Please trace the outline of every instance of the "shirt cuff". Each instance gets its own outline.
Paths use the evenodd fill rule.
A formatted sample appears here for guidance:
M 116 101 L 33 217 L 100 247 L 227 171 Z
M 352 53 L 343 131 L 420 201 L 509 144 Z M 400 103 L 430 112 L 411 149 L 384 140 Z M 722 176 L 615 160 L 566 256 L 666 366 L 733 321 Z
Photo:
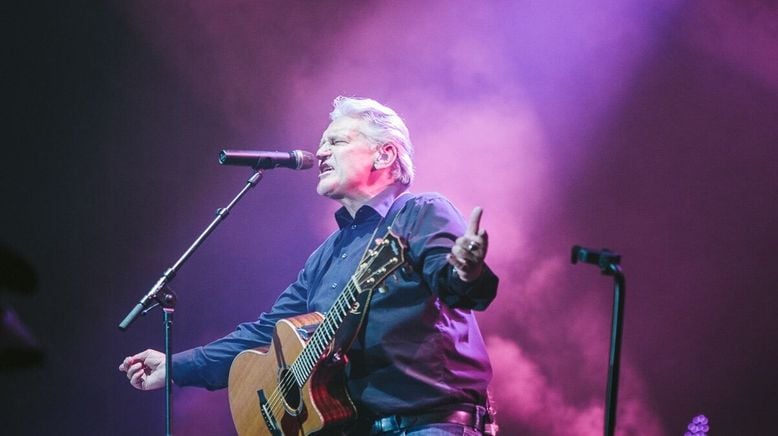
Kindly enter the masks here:
M 175 384 L 179 386 L 198 386 L 202 384 L 201 380 L 198 376 L 195 353 L 199 350 L 195 348 L 176 353 L 172 357 L 172 377 Z
M 447 265 L 448 271 L 446 283 L 449 293 L 444 300 L 449 305 L 455 307 L 463 307 L 478 310 L 485 310 L 495 297 L 498 283 L 498 278 L 485 263 L 481 275 L 475 280 L 471 282 L 466 282 L 461 279 L 453 266 Z

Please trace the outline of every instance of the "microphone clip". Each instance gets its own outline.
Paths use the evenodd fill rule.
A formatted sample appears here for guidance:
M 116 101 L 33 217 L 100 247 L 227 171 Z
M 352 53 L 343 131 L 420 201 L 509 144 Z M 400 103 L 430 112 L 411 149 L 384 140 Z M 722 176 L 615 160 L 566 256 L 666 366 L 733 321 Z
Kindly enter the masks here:
M 578 261 L 585 263 L 598 265 L 603 275 L 612 275 L 621 271 L 620 265 L 621 255 L 606 248 L 599 250 L 594 250 L 577 245 L 573 245 L 571 252 L 571 262 L 575 265 Z

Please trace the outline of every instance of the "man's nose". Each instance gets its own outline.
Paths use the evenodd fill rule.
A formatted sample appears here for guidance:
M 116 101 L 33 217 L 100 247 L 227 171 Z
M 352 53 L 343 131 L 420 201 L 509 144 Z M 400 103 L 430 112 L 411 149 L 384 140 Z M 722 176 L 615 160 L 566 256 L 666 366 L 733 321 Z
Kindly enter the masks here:
M 329 155 L 331 150 L 328 144 L 323 144 L 317 149 L 316 153 L 316 157 L 321 159 Z

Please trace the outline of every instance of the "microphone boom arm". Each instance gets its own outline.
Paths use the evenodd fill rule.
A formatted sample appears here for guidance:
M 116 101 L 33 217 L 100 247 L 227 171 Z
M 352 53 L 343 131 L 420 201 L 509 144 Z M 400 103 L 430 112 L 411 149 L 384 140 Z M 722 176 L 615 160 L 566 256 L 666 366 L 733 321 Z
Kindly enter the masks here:
M 150 307 L 156 302 L 164 307 L 167 305 L 169 298 L 159 298 L 160 291 L 166 288 L 173 279 L 180 268 L 213 231 L 218 225 L 222 221 L 227 217 L 234 206 L 243 196 L 249 189 L 254 187 L 262 179 L 262 169 L 257 169 L 248 180 L 246 184 L 227 206 L 223 208 L 218 208 L 214 219 L 175 263 L 172 267 L 168 268 L 148 292 L 136 305 L 121 322 L 118 327 L 120 330 L 125 331 L 134 320 L 146 309 Z

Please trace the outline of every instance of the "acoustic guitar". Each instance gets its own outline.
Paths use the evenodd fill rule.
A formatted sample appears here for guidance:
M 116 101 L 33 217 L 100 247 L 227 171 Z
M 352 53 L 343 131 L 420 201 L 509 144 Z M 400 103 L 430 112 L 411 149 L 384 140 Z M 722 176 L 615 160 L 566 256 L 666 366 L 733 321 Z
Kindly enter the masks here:
M 372 294 L 388 276 L 404 263 L 404 245 L 390 230 L 383 238 L 377 239 L 374 247 L 367 250 L 355 272 L 326 315 L 316 312 L 280 320 L 276 324 L 270 348 L 260 348 L 243 351 L 236 356 L 231 366 L 228 384 L 230 407 L 235 426 L 240 436 L 257 435 L 306 435 L 338 428 L 355 417 L 356 409 L 347 392 L 344 371 L 346 363 L 345 354 L 360 328 Z

